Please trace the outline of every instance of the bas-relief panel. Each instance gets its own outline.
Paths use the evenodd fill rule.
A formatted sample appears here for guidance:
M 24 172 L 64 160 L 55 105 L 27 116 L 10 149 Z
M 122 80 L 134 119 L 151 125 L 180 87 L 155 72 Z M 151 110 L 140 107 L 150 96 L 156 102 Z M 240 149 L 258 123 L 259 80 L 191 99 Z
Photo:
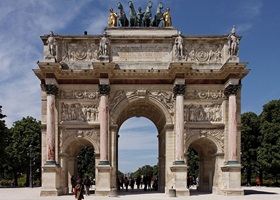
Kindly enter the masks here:
M 185 57 L 186 61 L 191 62 L 204 62 L 217 63 L 221 63 L 223 60 L 223 54 L 222 52 L 223 46 L 222 42 L 221 44 L 206 44 L 208 43 L 203 44 L 192 42 L 186 44 L 184 50 L 186 58 Z
M 66 103 L 62 102 L 60 106 L 61 114 L 60 120 L 64 122 L 69 121 L 91 122 L 97 122 L 98 120 L 99 111 L 98 106 L 97 104 L 73 103 Z
M 81 122 L 96 122 L 98 121 L 99 111 L 99 106 L 98 91 L 92 90 L 60 90 L 60 92 L 58 96 L 61 101 L 60 106 L 60 122 L 74 122 L 72 121 Z M 68 101 L 71 100 L 71 102 Z M 83 100 L 82 102 L 80 101 Z
M 188 100 L 203 100 L 203 103 L 193 103 L 193 101 L 190 102 L 184 105 L 184 118 L 186 122 L 222 122 L 223 118 L 222 106 L 222 102 L 225 98 L 225 96 L 223 90 L 188 90 L 185 94 L 185 98 Z M 213 103 L 212 99 L 213 100 L 219 100 L 215 103 Z
M 222 108 L 221 104 L 206 104 L 202 105 L 196 104 L 198 105 L 191 104 L 189 105 L 185 105 L 184 108 L 184 117 L 186 122 L 222 122 L 223 117 L 222 112 Z
M 62 61 L 69 62 L 74 62 L 83 60 L 86 61 L 97 61 L 98 59 L 98 45 L 89 42 L 77 43 L 71 43 L 63 42 L 62 45 Z

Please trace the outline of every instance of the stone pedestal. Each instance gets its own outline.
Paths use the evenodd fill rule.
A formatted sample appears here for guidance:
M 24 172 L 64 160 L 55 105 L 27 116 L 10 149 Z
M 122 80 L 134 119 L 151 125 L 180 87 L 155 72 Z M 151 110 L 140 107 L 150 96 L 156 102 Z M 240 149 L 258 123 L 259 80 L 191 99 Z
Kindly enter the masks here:
M 241 187 L 241 165 L 237 164 L 233 164 L 235 165 L 227 165 L 223 167 L 222 166 L 223 178 L 223 183 L 224 183 L 223 187 L 221 191 L 222 194 L 228 196 L 240 196 L 244 195 L 244 191 Z
M 42 168 L 42 187 L 41 191 L 40 196 L 57 196 L 61 194 L 61 192 L 59 188 L 61 188 L 60 181 L 60 174 L 61 168 L 57 165 L 53 165 L 45 164 Z
M 174 184 L 173 189 L 177 190 L 176 191 L 176 195 L 177 197 L 182 196 L 189 196 L 189 190 L 187 188 L 187 168 L 188 168 L 186 164 L 174 164 L 171 168 L 171 170 L 173 173 Z
M 98 196 L 110 196 L 111 192 L 111 173 L 112 167 L 109 165 L 104 165 L 98 164 L 100 165 L 96 166 L 98 173 L 98 178 L 96 183 L 96 187 L 95 194 Z

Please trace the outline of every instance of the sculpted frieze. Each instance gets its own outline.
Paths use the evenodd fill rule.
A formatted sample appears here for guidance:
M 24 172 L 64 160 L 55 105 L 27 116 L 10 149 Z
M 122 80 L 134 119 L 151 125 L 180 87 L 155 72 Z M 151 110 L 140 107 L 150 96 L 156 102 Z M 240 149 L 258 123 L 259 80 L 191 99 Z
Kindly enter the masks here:
M 62 45 L 62 61 L 69 62 L 74 62 L 83 60 L 84 61 L 97 61 L 99 58 L 99 49 L 98 45 L 94 45 L 96 44 L 86 42 L 82 43 L 71 43 L 63 42 Z
M 190 122 L 221 122 L 223 117 L 222 114 L 222 106 L 219 104 L 215 104 L 197 105 L 191 104 L 189 105 L 185 105 L 184 108 L 184 115 L 185 121 Z
M 59 97 L 59 98 L 64 99 L 97 99 L 98 97 L 98 91 L 93 90 L 87 91 L 89 90 L 60 90 Z
M 171 91 L 155 90 L 157 91 L 149 91 L 149 95 L 154 98 L 158 100 L 162 103 L 163 103 L 166 108 L 167 108 L 172 115 L 174 112 L 174 98 L 172 98 L 173 96 L 173 92 Z
M 226 98 L 224 94 L 224 91 L 222 90 L 187 90 L 187 92 L 185 94 L 185 98 L 190 99 L 224 99 Z
M 61 121 L 72 121 L 89 122 L 93 122 L 98 121 L 99 110 L 98 109 L 98 105 L 94 104 L 90 104 L 72 103 L 61 103 Z
M 207 44 L 191 43 L 187 45 L 186 44 L 184 49 L 186 56 L 186 61 L 191 62 L 203 62 L 218 63 L 222 62 L 222 53 L 223 45 L 221 44 L 212 44 L 214 45 Z

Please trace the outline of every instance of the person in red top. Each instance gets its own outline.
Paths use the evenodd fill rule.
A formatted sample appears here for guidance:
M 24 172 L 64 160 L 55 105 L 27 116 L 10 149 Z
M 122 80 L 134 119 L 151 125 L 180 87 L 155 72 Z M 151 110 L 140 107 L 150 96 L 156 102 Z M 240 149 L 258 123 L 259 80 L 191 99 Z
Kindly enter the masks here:
M 260 179 L 257 177 L 256 178 L 256 186 L 260 187 L 261 185 Z

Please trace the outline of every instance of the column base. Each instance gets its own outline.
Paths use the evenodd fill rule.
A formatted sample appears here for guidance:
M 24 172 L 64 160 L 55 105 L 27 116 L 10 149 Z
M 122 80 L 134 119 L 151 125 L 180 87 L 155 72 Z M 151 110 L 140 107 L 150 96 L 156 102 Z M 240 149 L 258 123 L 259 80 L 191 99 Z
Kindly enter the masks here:
M 98 164 L 100 165 L 96 166 L 98 174 L 97 175 L 96 183 L 95 194 L 97 196 L 110 196 L 111 192 L 111 173 L 112 167 L 109 165 L 104 165 Z
M 176 163 L 176 161 L 172 164 L 174 165 L 170 168 L 171 170 L 174 174 L 174 181 L 173 179 L 174 185 L 172 189 L 175 189 L 176 191 L 175 193 L 177 197 L 184 196 L 189 196 L 190 194 L 188 189 L 187 188 L 187 171 L 188 167 L 184 162 L 178 161 Z M 172 190 L 169 192 L 173 192 Z M 170 195 L 172 195 L 171 193 Z
M 40 196 L 58 196 L 62 194 L 62 192 L 60 189 L 60 175 L 61 167 L 56 164 L 46 163 L 42 168 L 42 186 L 40 194 Z
M 235 164 L 235 162 L 229 162 L 227 165 L 221 168 L 223 173 L 223 180 L 224 186 L 221 190 L 220 192 L 222 195 L 229 196 L 242 196 L 244 195 L 244 191 L 241 187 L 241 169 L 242 167 L 239 163 Z
M 109 161 L 101 161 L 100 160 L 99 165 L 109 165 L 110 164 Z

